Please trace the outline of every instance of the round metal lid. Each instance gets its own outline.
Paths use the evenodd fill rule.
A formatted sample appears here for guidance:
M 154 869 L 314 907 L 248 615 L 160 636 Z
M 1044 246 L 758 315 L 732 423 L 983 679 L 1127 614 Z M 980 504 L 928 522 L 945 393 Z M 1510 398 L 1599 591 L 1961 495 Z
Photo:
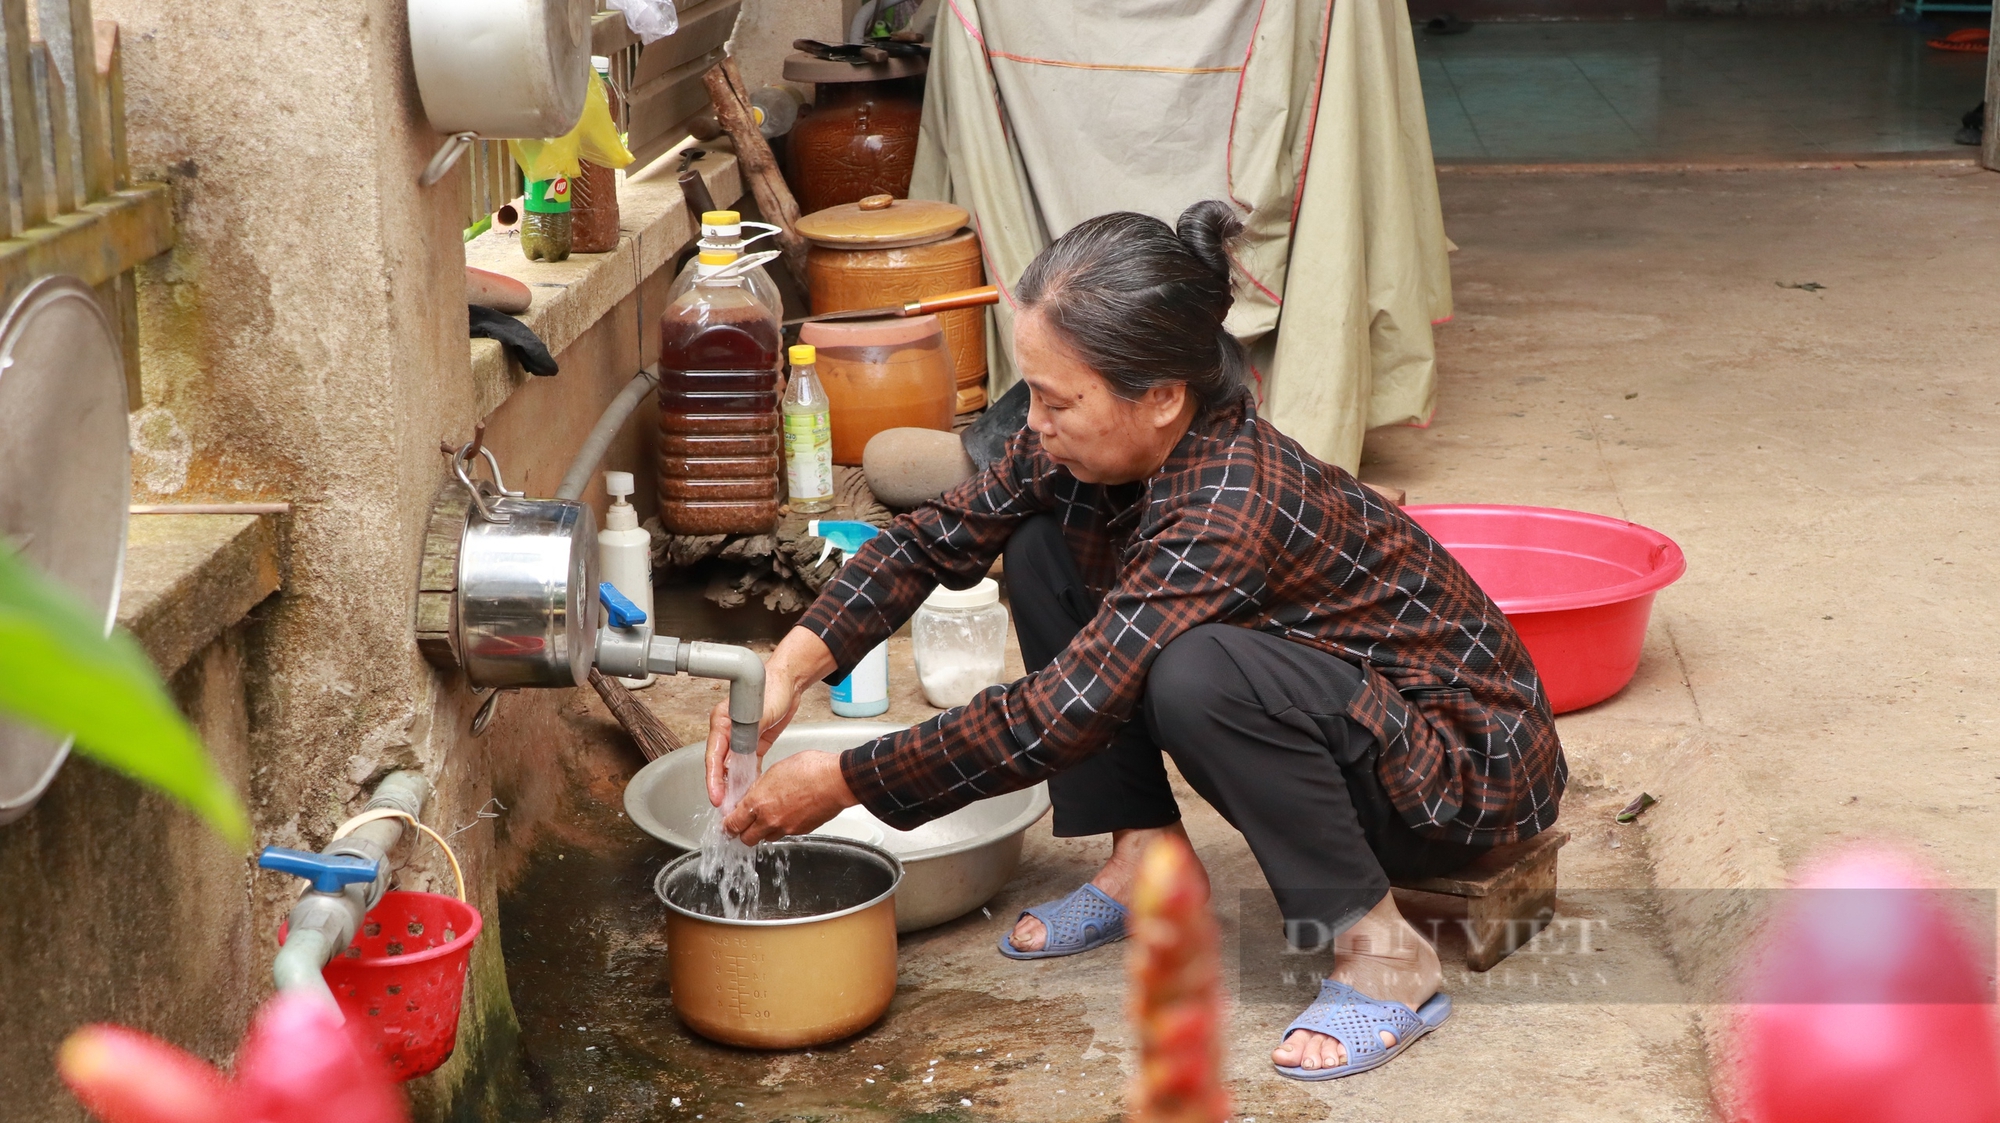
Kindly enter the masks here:
M 840 61 L 819 59 L 802 51 L 788 54 L 782 63 L 782 76 L 785 81 L 816 84 L 880 81 L 925 75 L 929 59 L 919 56 L 892 56 L 882 62 L 857 64 Z
M 0 321 L 0 534 L 13 551 L 102 613 L 107 635 L 115 620 L 130 500 L 128 405 L 122 351 L 94 291 L 73 277 L 48 277 L 24 291 Z M 0 719 L 0 825 L 25 814 L 47 789 L 67 755 L 71 740 Z
M 878 194 L 855 203 L 843 204 L 818 211 L 797 220 L 797 232 L 818 245 L 847 249 L 888 249 L 918 245 L 943 240 L 965 226 L 970 216 L 964 208 L 950 203 L 928 200 L 896 199 Z

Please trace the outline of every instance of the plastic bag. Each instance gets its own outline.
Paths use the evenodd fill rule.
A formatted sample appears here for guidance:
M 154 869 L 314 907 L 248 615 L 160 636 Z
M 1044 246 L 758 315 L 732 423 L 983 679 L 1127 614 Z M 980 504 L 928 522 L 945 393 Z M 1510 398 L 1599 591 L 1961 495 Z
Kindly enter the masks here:
M 593 69 L 590 75 L 585 108 L 577 125 L 572 131 L 579 141 L 579 154 L 582 159 L 606 168 L 619 169 L 631 164 L 635 159 L 625 146 L 610 112 L 609 98 L 602 77 Z
M 624 13 L 628 27 L 645 45 L 674 33 L 678 27 L 678 13 L 672 0 L 608 0 L 608 6 Z
M 610 168 L 622 168 L 632 163 L 634 158 L 622 142 L 610 115 L 608 98 L 600 76 L 594 69 L 590 74 L 585 106 L 577 125 L 563 137 L 543 140 L 509 140 L 510 148 L 527 182 L 551 180 L 561 176 L 574 177 L 581 172 L 580 161 L 585 160 Z

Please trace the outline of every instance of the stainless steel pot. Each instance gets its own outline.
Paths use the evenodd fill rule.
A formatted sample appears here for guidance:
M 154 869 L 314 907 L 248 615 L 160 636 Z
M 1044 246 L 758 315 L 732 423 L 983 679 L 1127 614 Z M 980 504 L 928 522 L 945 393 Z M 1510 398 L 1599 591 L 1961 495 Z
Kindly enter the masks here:
M 559 687 L 584 685 L 595 656 L 598 622 L 596 526 L 591 508 L 576 501 L 527 498 L 505 492 L 489 452 L 499 495 L 471 482 L 464 468 L 469 450 L 455 464 L 456 472 L 475 497 L 460 548 L 457 590 L 457 615 L 462 663 L 469 683 L 478 687 Z
M 423 105 L 433 129 L 450 135 L 419 179 L 426 187 L 445 175 L 474 138 L 558 138 L 573 129 L 584 109 L 591 53 L 591 5 L 565 0 L 410 0 L 407 9 L 411 61 Z

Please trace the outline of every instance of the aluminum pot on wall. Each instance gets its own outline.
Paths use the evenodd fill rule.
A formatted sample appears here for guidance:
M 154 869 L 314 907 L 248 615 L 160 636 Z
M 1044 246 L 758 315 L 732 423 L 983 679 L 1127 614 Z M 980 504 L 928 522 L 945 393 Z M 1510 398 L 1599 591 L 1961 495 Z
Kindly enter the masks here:
M 425 111 L 434 129 L 452 135 L 428 165 L 421 181 L 427 186 L 443 176 L 473 140 L 561 137 L 574 127 L 582 115 L 589 73 L 592 5 L 584 0 L 408 0 L 408 19 L 413 63 Z
M 0 545 L 71 591 L 111 632 L 121 583 L 130 496 L 127 390 L 122 352 L 110 322 L 92 289 L 72 276 L 43 277 L 23 291 L 0 321 Z M 0 825 L 25 815 L 48 788 L 68 755 L 72 739 L 0 718 Z

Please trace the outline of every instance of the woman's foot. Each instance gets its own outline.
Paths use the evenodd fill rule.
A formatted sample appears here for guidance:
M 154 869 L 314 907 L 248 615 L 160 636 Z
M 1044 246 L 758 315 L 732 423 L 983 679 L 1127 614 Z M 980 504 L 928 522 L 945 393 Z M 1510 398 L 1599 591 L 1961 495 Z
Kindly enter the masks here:
M 1372 999 L 1399 1002 L 1414 1011 L 1438 992 L 1442 981 L 1441 965 L 1434 947 L 1402 917 L 1389 893 L 1381 902 L 1335 939 L 1335 965 L 1329 977 L 1350 986 Z M 1347 1062 L 1346 1051 L 1337 1039 L 1302 1029 L 1292 1032 L 1271 1055 L 1275 1065 L 1310 1070 L 1339 1067 Z M 1379 1034 L 1384 1048 L 1395 1046 L 1397 1037 L 1384 1030 Z
M 1179 822 L 1163 828 L 1113 832 L 1113 854 L 1090 883 L 1122 905 L 1130 907 L 1142 856 L 1146 848 L 1159 837 L 1171 834 L 1187 841 L 1186 832 Z M 1019 951 L 1040 951 L 1046 946 L 1046 928 L 1039 919 L 1023 915 L 1011 934 L 1008 942 Z M 1203 877 L 1206 889 L 1206 872 Z

